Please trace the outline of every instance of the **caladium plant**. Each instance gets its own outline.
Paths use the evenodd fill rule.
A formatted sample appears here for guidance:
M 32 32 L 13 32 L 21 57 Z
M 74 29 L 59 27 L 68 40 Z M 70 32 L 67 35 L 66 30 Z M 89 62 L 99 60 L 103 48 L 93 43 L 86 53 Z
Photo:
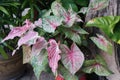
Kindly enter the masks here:
M 49 68 L 51 72 L 55 75 L 55 79 L 58 80 L 78 80 L 76 73 L 80 70 L 85 71 L 83 72 L 90 73 L 94 72 L 97 74 L 101 76 L 107 76 L 111 74 L 111 73 L 106 67 L 107 64 L 103 64 L 104 60 L 99 59 L 102 57 L 94 56 L 94 59 L 86 61 L 84 60 L 88 59 L 85 57 L 84 50 L 81 49 L 82 46 L 85 46 L 85 41 L 88 37 L 85 36 L 89 34 L 88 32 L 84 30 L 84 27 L 80 27 L 80 23 L 84 23 L 83 21 L 78 14 L 83 10 L 76 12 L 73 10 L 71 4 L 68 9 L 67 9 L 63 7 L 61 2 L 57 1 L 55 1 L 51 4 L 51 8 L 47 11 L 43 10 L 43 12 L 45 11 L 46 13 L 40 17 L 39 16 L 38 20 L 34 21 L 33 22 L 28 19 L 24 22 L 24 24 L 19 27 L 13 27 L 7 36 L 1 41 L 2 43 L 10 39 L 14 39 L 15 37 L 19 37 L 18 43 L 17 44 L 17 48 L 13 51 L 13 55 L 15 54 L 16 50 L 18 50 L 22 45 L 23 51 L 23 62 L 26 63 L 30 63 L 33 67 L 33 69 L 38 80 L 42 71 L 46 71 L 46 68 Z M 107 52 L 108 53 L 112 53 L 112 45 L 106 38 L 99 34 L 97 34 L 97 37 L 90 37 L 89 39 L 93 41 L 96 45 L 96 46 L 102 50 Z M 103 30 L 107 29 L 106 32 L 107 34 L 112 33 L 114 33 L 114 25 L 116 24 L 111 24 L 110 29 L 105 28 L 108 24 L 106 22 L 106 25 L 104 29 L 103 27 L 104 23 L 101 19 L 103 20 L 104 18 L 100 18 L 99 22 L 99 19 L 95 19 L 95 21 L 91 21 L 87 23 L 87 26 L 100 26 Z M 101 5 L 107 6 L 108 0 L 102 1 L 104 0 L 97 1 L 97 5 L 92 5 L 95 4 L 96 0 L 93 0 L 89 8 L 94 7 L 91 9 L 97 10 L 102 9 Z M 120 19 L 116 19 L 115 23 L 119 22 Z M 110 24 L 109 22 L 111 21 L 108 21 L 109 25 Z M 106 16 L 105 21 L 107 19 Z M 113 17 L 109 17 L 110 19 Z M 95 54 L 97 53 L 92 53 Z

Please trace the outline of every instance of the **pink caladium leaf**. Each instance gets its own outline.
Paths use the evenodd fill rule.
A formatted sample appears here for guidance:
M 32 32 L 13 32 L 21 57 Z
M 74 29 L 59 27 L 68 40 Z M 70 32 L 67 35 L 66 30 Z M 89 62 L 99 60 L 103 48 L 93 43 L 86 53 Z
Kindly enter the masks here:
M 71 46 L 71 50 L 65 45 L 61 45 L 62 55 L 61 53 L 62 57 L 62 59 L 61 57 L 62 62 L 67 69 L 74 75 L 81 67 L 83 64 L 84 60 L 84 56 L 82 52 L 77 46 L 74 42 Z
M 14 39 L 16 37 L 21 37 L 25 32 L 31 28 L 31 22 L 28 20 L 27 19 L 24 23 L 26 24 L 21 27 L 15 27 L 12 29 L 8 35 L 9 36 L 7 36 L 1 41 L 3 42 L 10 39 Z
M 53 73 L 55 74 L 58 67 L 58 62 L 61 58 L 59 54 L 61 53 L 61 49 L 60 51 L 59 46 L 54 39 L 50 39 L 49 42 L 50 46 L 47 48 L 48 54 L 49 65 L 52 70 Z
M 16 27 L 12 29 L 8 35 L 9 36 L 7 36 L 1 41 L 3 42 L 9 39 L 13 39 L 13 38 L 18 36 L 19 38 L 22 34 L 23 36 L 23 33 L 27 32 L 22 28 L 24 27 Z
M 52 10 L 54 15 L 60 16 L 64 18 L 64 20 L 65 26 L 70 27 L 76 22 L 78 22 L 83 21 L 78 17 L 77 13 L 74 12 L 70 6 L 70 9 L 68 11 L 64 9 L 60 3 L 56 1 L 54 2 L 53 3 L 51 7 Z
M 108 52 L 108 53 L 112 54 L 113 50 L 113 46 L 112 45 L 106 38 L 101 35 L 97 34 L 97 37 L 91 37 L 91 40 L 95 43 L 97 47 L 104 51 Z
M 46 49 L 47 47 L 47 42 L 43 37 L 39 37 L 41 38 L 38 38 L 35 44 L 33 44 L 32 49 L 32 55 L 39 55 L 39 53 L 40 53 L 42 49 Z
M 43 29 L 47 32 L 52 33 L 56 30 L 56 28 L 62 24 L 62 18 L 61 18 L 57 16 L 49 16 L 42 19 L 42 25 Z
M 18 47 L 13 51 L 12 55 L 14 55 L 17 50 L 18 50 L 21 45 L 25 45 L 29 46 L 33 44 L 35 44 L 36 41 L 39 37 L 37 32 L 32 31 L 28 31 L 26 34 L 21 37 L 18 41 Z
M 38 38 L 39 37 L 37 32 L 32 31 L 28 31 L 25 35 L 20 38 L 18 42 L 18 46 L 20 46 L 24 44 L 31 45 L 35 43 Z
M 62 16 L 64 12 L 65 14 L 66 12 L 66 10 L 62 7 L 61 3 L 60 3 L 56 1 L 54 1 L 51 6 L 52 11 L 54 15 L 58 16 Z
M 72 25 L 76 22 L 82 22 L 82 20 L 78 17 L 77 13 L 75 13 L 72 9 L 71 7 L 70 9 L 63 14 L 65 25 L 69 27 L 74 26 Z

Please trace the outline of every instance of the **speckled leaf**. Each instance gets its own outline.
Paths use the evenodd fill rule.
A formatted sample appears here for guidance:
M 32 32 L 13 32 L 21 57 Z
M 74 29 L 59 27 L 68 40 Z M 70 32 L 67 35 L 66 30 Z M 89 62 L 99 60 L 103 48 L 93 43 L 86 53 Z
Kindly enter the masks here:
M 78 44 L 81 44 L 81 38 L 79 34 L 71 31 L 69 30 L 68 29 L 65 33 L 65 36 L 69 38 Z
M 106 64 L 104 59 L 99 55 L 96 55 L 95 59 L 93 60 L 87 60 L 85 61 L 83 66 L 84 66 L 82 70 L 86 73 L 93 73 L 93 72 L 100 76 L 108 76 L 112 74 L 112 72 L 108 69 L 107 68 L 107 64 Z
M 58 62 L 61 58 L 60 54 L 61 52 L 60 48 L 59 50 L 59 45 L 58 44 L 54 39 L 50 39 L 49 42 L 50 45 L 47 49 L 48 55 L 49 65 L 52 70 L 53 73 L 55 74 L 57 70 L 58 66 Z
M 72 74 L 74 75 L 82 66 L 84 61 L 84 56 L 81 50 L 79 49 L 75 43 L 74 42 L 71 46 L 71 49 L 70 49 L 65 45 L 61 45 L 62 55 L 61 53 L 62 57 L 61 59 L 63 64 L 71 73 Z
M 106 39 L 106 38 L 101 35 L 97 34 L 97 37 L 91 37 L 91 40 L 95 43 L 97 47 L 104 51 L 105 51 L 110 54 L 114 53 L 113 52 L 113 45 L 107 40 Z
M 23 36 L 19 39 L 18 44 L 18 46 L 20 46 L 24 44 L 30 45 L 35 43 L 37 38 L 39 37 L 37 32 L 33 31 L 30 31 L 28 32 Z
M 64 8 L 62 7 L 61 3 L 60 3 L 56 1 L 54 1 L 51 6 L 51 7 L 53 14 L 59 16 L 64 15 L 62 14 L 66 12 Z
M 93 73 L 93 72 L 100 76 L 107 76 L 111 75 L 111 71 L 110 71 L 105 67 L 98 63 L 94 63 L 89 66 L 83 68 L 82 70 L 86 73 Z
M 39 54 L 39 55 L 32 56 L 30 63 L 32 65 L 35 75 L 37 78 L 39 80 L 39 77 L 42 71 L 44 71 L 48 63 L 47 54 L 45 50 L 42 50 Z
M 27 19 L 24 23 L 26 24 L 21 27 L 14 27 L 9 33 L 1 42 L 3 42 L 10 39 L 14 39 L 16 37 L 20 37 L 28 30 L 32 27 L 31 25 L 32 23 L 28 20 Z
M 104 8 L 108 6 L 109 2 L 109 0 L 91 0 L 90 5 L 89 3 L 89 8 L 92 10 L 99 10 Z
M 60 17 L 54 16 L 49 16 L 42 19 L 42 26 L 45 31 L 50 33 L 54 33 L 54 32 L 58 26 L 60 26 L 62 24 L 62 20 L 64 20 Z
M 58 72 L 63 76 L 65 80 L 78 80 L 78 79 L 76 75 L 72 75 L 66 68 L 61 65 L 59 65 Z
M 54 1 L 51 7 L 51 8 L 53 12 L 53 14 L 58 16 L 63 17 L 64 20 L 63 20 L 65 24 L 66 27 L 69 27 L 74 26 L 72 25 L 76 22 L 81 22 L 82 20 L 78 17 L 77 13 L 73 11 L 72 7 L 69 7 L 68 11 L 64 9 L 60 3 L 56 1 L 55 2 Z

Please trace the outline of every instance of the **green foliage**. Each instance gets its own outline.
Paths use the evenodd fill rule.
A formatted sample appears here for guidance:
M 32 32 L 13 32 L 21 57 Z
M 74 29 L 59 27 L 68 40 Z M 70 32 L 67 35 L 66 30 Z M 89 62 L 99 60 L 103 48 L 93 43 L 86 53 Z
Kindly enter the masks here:
M 120 22 L 120 16 L 107 16 L 103 17 L 95 18 L 87 22 L 86 26 L 90 27 L 94 27 L 92 26 L 100 28 L 110 39 L 118 43 L 119 43 L 120 38 L 120 34 L 119 33 L 120 29 L 118 27 L 120 26 L 118 25 Z
M 0 54 L 6 59 L 8 59 L 8 56 L 1 45 L 0 46 Z
M 21 28 L 18 27 L 18 31 L 19 33 L 19 28 L 23 34 L 20 33 L 21 36 L 18 36 L 20 39 L 16 38 L 16 42 L 17 40 L 19 48 L 21 45 L 19 46 L 20 43 L 29 47 L 23 50 L 24 63 L 30 63 L 33 67 L 33 69 L 38 80 L 41 73 L 41 72 L 51 68 L 52 69 L 48 71 L 52 71 L 54 73 L 55 77 L 59 75 L 59 74 L 63 76 L 66 80 L 78 80 L 78 79 L 75 73 L 81 68 L 84 61 L 84 54 L 80 49 L 83 45 L 81 44 L 84 44 L 82 40 L 83 40 L 83 37 L 86 43 L 88 41 L 85 39 L 90 39 L 95 43 L 97 47 L 109 53 L 112 53 L 112 44 L 105 39 L 105 38 L 98 35 L 96 36 L 98 37 L 93 37 L 89 38 L 88 34 L 90 34 L 85 30 L 84 29 L 84 21 L 81 20 L 80 16 L 83 17 L 78 13 L 83 13 L 84 16 L 91 9 L 95 11 L 98 10 L 105 8 L 108 4 L 108 0 L 92 0 L 88 7 L 89 0 L 36 0 L 22 0 L 17 3 L 9 4 L 11 7 L 9 8 L 5 5 L 0 5 L 2 8 L 0 6 L 0 11 L 0 15 L 2 15 L 2 25 L 2 30 L 1 30 L 4 35 L 0 36 L 2 39 L 9 31 L 9 27 L 7 33 L 6 31 L 5 33 L 6 29 L 3 25 L 8 24 L 17 25 L 23 27 Z M 106 16 L 108 17 L 104 17 L 96 18 L 90 21 L 85 25 L 88 26 L 95 26 L 101 29 L 105 32 L 108 37 L 117 42 L 120 43 L 119 34 L 120 33 L 118 33 L 120 29 L 118 28 L 120 20 L 120 16 Z M 111 73 L 107 68 L 105 61 L 103 60 L 101 56 L 95 55 L 93 60 L 86 60 L 83 66 L 83 71 L 87 73 L 91 73 L 94 72 L 98 75 L 103 76 L 109 76 Z M 24 10 L 28 9 L 29 8 L 30 8 L 23 17 L 22 15 L 21 15 Z M 3 51 L 4 48 L 0 46 L 0 50 L 1 50 L 4 57 L 5 55 L 5 51 Z M 31 37 L 32 33 L 40 34 L 35 36 L 35 39 Z M 7 44 L 7 42 L 3 45 L 6 46 L 11 49 L 13 48 Z M 59 48 L 61 44 L 64 44 L 63 50 Z M 26 20 L 26 24 L 23 23 L 24 19 L 30 19 L 30 21 Z M 29 44 L 30 39 L 35 42 L 35 43 Z M 11 15 L 15 14 L 17 18 L 15 18 Z M 12 37 L 11 33 L 8 38 L 7 40 Z M 15 27 L 14 29 L 13 27 L 12 32 L 16 31 Z M 37 44 L 35 45 L 38 41 L 39 40 L 40 40 L 39 45 Z M 11 44 L 13 43 L 9 41 L 7 41 Z M 11 9 L 12 6 L 15 9 Z M 31 36 L 29 33 L 31 30 Z M 63 53 L 67 54 L 65 55 L 61 54 Z M 21 39 L 24 39 L 20 41 L 19 40 Z M 4 13 L 4 15 L 1 14 L 2 13 Z M 71 45 L 72 43 L 73 43 L 72 47 Z M 71 50 L 69 48 L 71 46 Z M 97 53 L 93 53 L 91 54 L 95 54 Z M 35 53 L 38 52 L 39 54 Z M 19 11 L 16 10 L 19 9 Z M 24 30 L 25 28 L 26 32 Z M 45 43 L 44 41 L 45 38 Z M 34 48 L 32 47 L 35 46 Z M 49 67 L 48 65 L 49 62 Z
M 0 6 L 0 10 L 7 15 L 9 15 L 8 11 L 2 6 Z
M 74 0 L 76 3 L 77 4 L 84 7 L 87 7 L 89 3 L 89 0 Z
M 47 56 L 46 50 L 45 52 L 43 49 L 39 55 L 33 55 L 31 59 L 30 63 L 32 66 L 35 74 L 38 80 L 39 80 L 39 76 L 41 73 L 41 72 L 45 70 L 48 63 Z
M 61 65 L 59 65 L 58 71 L 61 75 L 62 73 L 62 77 L 63 76 L 65 80 L 78 80 L 77 76 L 71 74 L 66 68 Z
M 104 51 L 108 52 L 110 54 L 114 53 L 113 52 L 113 45 L 102 36 L 97 34 L 98 38 L 94 37 L 89 38 L 97 45 L 97 47 Z
M 104 60 L 101 56 L 97 55 L 95 59 L 93 60 L 86 60 L 84 64 L 84 68 L 82 70 L 87 73 L 93 73 L 93 72 L 100 76 L 108 76 L 112 74 L 112 72 L 106 68 L 106 64 Z

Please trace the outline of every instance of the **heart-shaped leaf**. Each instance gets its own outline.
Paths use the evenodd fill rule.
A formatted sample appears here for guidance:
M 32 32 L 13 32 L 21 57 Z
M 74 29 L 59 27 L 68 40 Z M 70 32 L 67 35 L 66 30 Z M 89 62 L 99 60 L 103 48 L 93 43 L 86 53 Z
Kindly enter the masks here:
M 106 39 L 106 38 L 101 35 L 97 34 L 97 37 L 91 37 L 91 39 L 96 45 L 96 46 L 102 50 L 107 52 L 111 54 L 113 53 L 113 45 L 107 40 Z
M 78 17 L 77 13 L 75 13 L 71 7 L 68 9 L 68 11 L 64 9 L 60 3 L 56 1 L 55 2 L 54 1 L 51 7 L 51 8 L 53 12 L 53 14 L 58 16 L 63 17 L 64 20 L 63 20 L 65 24 L 66 27 L 70 27 L 76 22 L 78 22 L 83 21 Z
M 74 74 L 82 67 L 84 60 L 84 56 L 82 52 L 77 46 L 74 42 L 71 46 L 71 50 L 65 45 L 61 45 L 62 55 L 61 53 L 62 57 L 61 61 L 62 59 L 62 62 L 67 69 L 73 74 Z
M 49 42 L 50 46 L 47 48 L 48 54 L 49 65 L 52 70 L 53 73 L 55 74 L 58 67 L 58 62 L 60 59 L 61 58 L 59 54 L 61 53 L 61 49 L 60 51 L 59 46 L 54 39 L 53 39 L 49 40 Z
M 93 60 L 87 60 L 85 61 L 83 66 L 84 66 L 82 70 L 86 73 L 91 73 L 95 72 L 97 75 L 102 76 L 108 76 L 113 73 L 111 71 L 107 69 L 107 64 L 106 64 L 104 59 L 99 55 L 96 55 L 96 58 Z
M 84 67 L 82 70 L 86 73 L 91 73 L 95 72 L 97 75 L 102 76 L 109 76 L 111 73 L 111 71 L 110 71 L 105 67 L 98 63 L 95 63 L 91 64 L 91 66 Z M 94 60 L 94 62 L 95 62 L 95 61 Z

